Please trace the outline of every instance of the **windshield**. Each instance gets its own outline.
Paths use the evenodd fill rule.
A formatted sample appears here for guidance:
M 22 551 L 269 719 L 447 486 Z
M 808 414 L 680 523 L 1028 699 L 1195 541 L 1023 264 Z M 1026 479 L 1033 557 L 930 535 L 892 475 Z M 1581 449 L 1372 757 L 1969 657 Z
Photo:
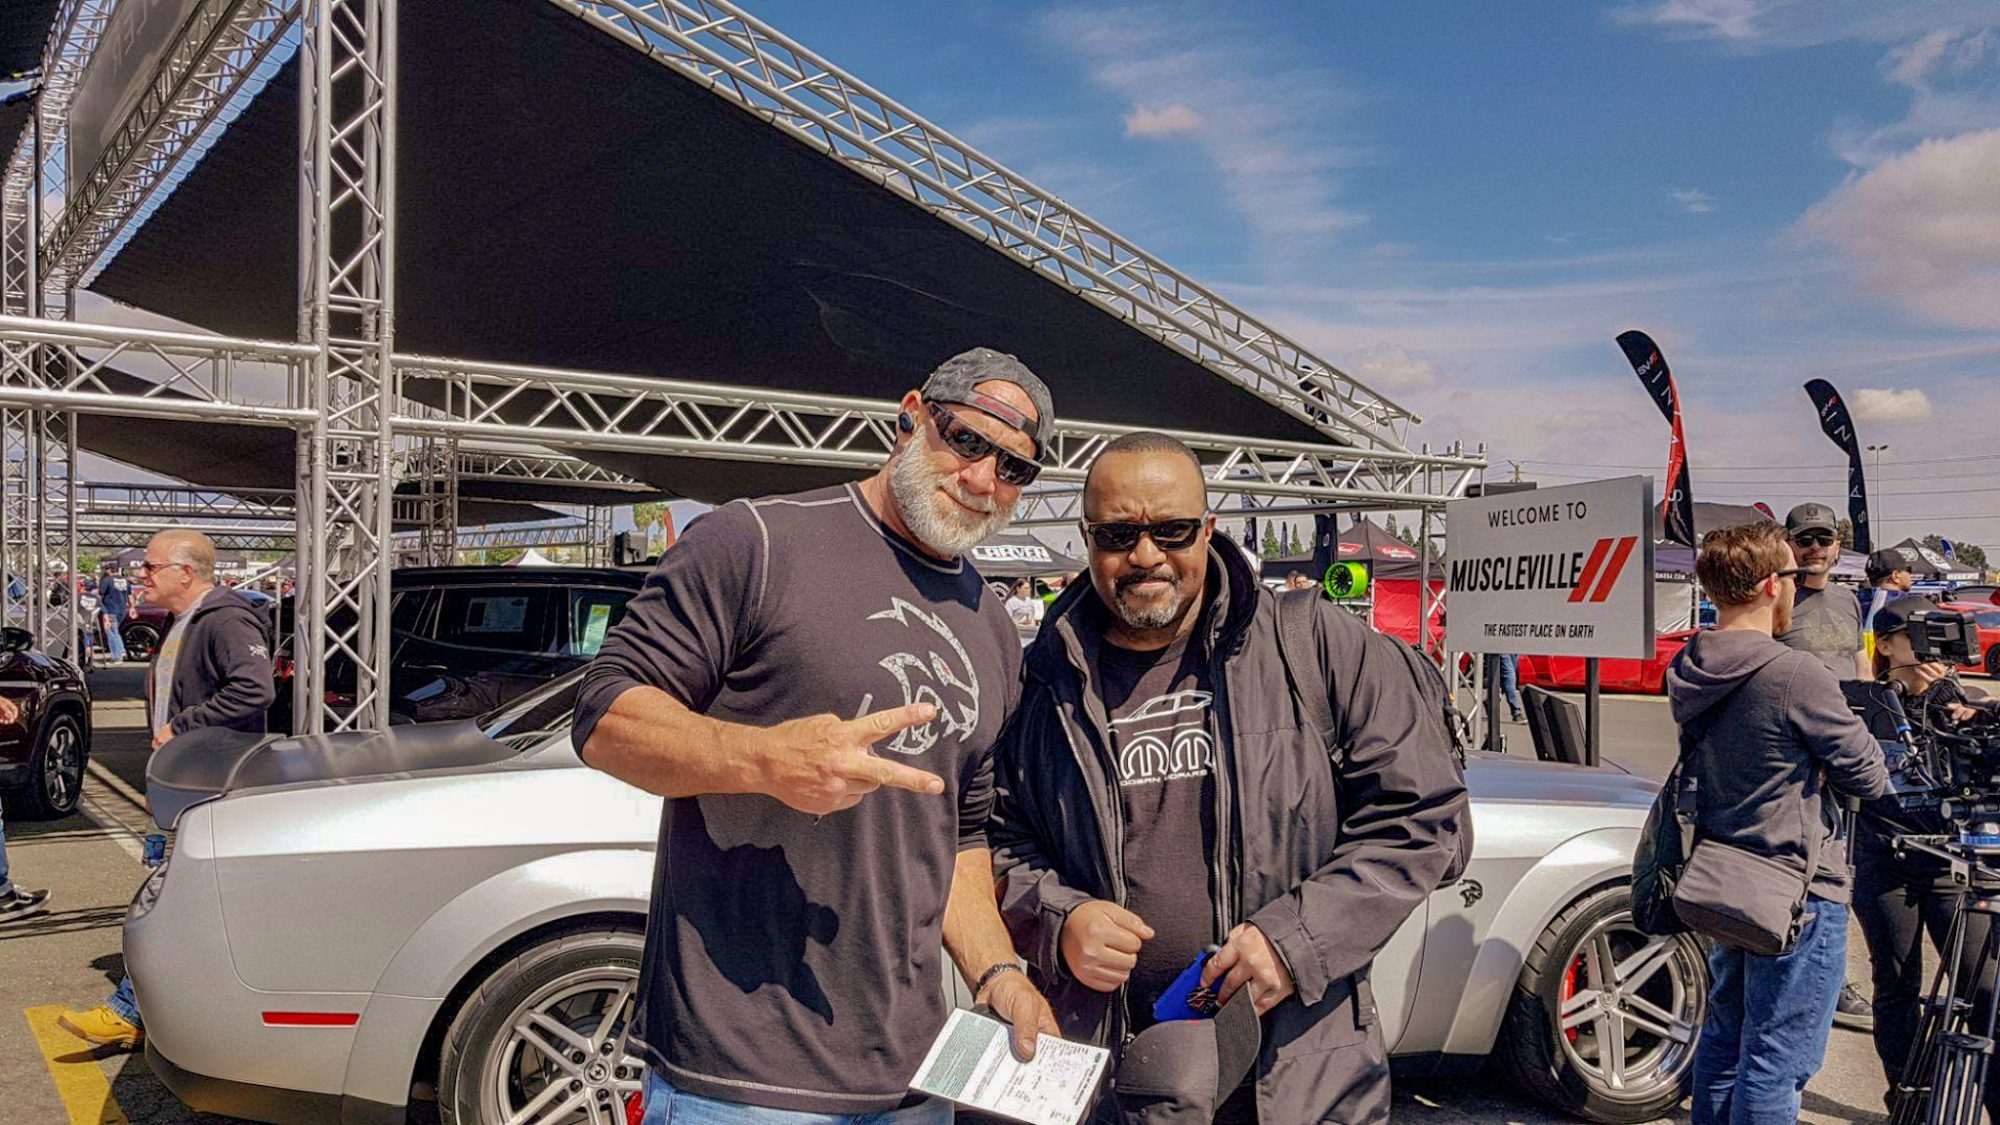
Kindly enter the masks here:
M 588 666 L 575 669 L 528 692 L 479 717 L 476 722 L 484 734 L 496 740 L 510 740 L 521 736 L 552 733 L 567 727 L 573 715 L 579 684 Z

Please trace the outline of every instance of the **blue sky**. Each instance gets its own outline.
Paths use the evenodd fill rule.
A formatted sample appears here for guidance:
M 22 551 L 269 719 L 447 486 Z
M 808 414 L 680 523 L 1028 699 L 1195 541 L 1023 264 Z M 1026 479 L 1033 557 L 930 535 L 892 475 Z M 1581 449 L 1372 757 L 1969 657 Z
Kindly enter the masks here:
M 1652 467 L 1664 459 L 1666 429 L 1612 341 L 1626 327 L 1644 328 L 1660 342 L 1680 380 L 1700 499 L 1788 504 L 1843 493 L 1838 451 L 1820 435 L 1800 383 L 1825 376 L 1855 403 L 1864 442 L 1886 443 L 1874 517 L 1887 541 L 1923 531 L 2000 546 L 2000 139 L 2000 1 L 1650 0 L 1625 4 L 1280 3 L 1087 5 L 879 0 L 866 5 L 760 0 L 756 14 L 1425 415 L 1420 440 L 1486 442 L 1503 473 L 1510 459 L 1549 484 Z

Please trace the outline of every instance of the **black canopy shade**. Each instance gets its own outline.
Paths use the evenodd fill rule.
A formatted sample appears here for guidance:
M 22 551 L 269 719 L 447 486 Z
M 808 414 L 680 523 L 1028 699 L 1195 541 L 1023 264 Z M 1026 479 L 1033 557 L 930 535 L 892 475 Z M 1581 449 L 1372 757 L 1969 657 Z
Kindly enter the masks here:
M 977 344 L 1017 354 L 1052 385 L 1059 416 L 1291 440 L 1328 440 L 1321 434 L 1014 260 L 542 0 L 429 0 L 401 7 L 397 299 L 397 350 L 883 398 L 900 394 L 946 357 Z M 288 339 L 296 333 L 298 78 L 295 60 L 261 94 L 92 286 L 100 293 L 219 332 Z M 578 454 L 694 498 L 715 500 L 854 475 L 743 463 Z

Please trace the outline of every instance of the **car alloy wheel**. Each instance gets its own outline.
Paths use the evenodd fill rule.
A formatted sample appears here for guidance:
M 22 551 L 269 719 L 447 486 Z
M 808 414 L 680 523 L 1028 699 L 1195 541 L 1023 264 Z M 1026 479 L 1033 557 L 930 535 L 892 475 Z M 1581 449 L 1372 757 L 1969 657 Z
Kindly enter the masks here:
M 1987 650 L 1985 660 L 1985 669 L 1988 676 L 2000 678 L 2000 645 L 1996 645 Z
M 1695 1045 L 1706 1012 L 1707 966 L 1701 945 L 1690 935 L 1656 937 L 1639 932 L 1631 919 L 1629 887 L 1613 885 L 1586 894 L 1557 915 L 1527 955 L 1493 1056 L 1515 1084 L 1534 1096 L 1587 1121 L 1630 1125 L 1668 1115 L 1683 1095 L 1691 1075 Z
M 637 1112 L 645 1073 L 643 1062 L 628 1053 L 644 937 L 635 929 L 618 928 L 558 931 L 496 954 L 453 1019 L 441 1051 L 437 1085 L 442 1125 L 620 1125 Z
M 580 970 L 550 982 L 521 1003 L 510 1018 L 511 1035 L 502 1048 L 489 1054 L 481 1082 L 495 1111 L 491 1118 L 512 1125 L 553 1125 L 560 1122 L 588 1122 L 592 1125 L 613 1125 L 624 1118 L 626 1099 L 640 1095 L 644 1064 L 628 1054 L 627 1041 L 638 977 L 637 971 L 606 966 Z
M 22 812 L 26 818 L 53 819 L 71 815 L 79 804 L 87 757 L 80 726 L 71 714 L 57 713 L 48 716 L 41 726 L 39 744 L 34 750 L 32 775 L 20 795 L 24 798 Z M 15 812 L 10 804 L 8 813 Z
M 1705 1004 L 1683 940 L 1642 934 L 1625 914 L 1601 920 L 1578 944 L 1565 974 L 1555 1021 L 1564 1053 L 1583 1078 L 1609 1095 L 1648 1098 L 1666 1089 L 1678 1089 L 1680 1075 L 1690 1063 Z

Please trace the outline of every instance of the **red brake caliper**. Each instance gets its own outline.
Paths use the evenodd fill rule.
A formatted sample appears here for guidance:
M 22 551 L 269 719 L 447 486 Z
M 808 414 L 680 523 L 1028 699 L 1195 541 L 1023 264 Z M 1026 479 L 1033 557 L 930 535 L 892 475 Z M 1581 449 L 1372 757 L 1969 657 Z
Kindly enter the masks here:
M 626 1125 L 642 1125 L 644 1114 L 643 1095 L 639 1092 L 634 1092 L 627 1095 L 624 1101 L 625 1119 Z
M 1559 1007 L 1575 996 L 1577 976 L 1583 965 L 1583 958 L 1579 955 L 1569 965 L 1564 975 L 1559 995 Z M 1576 1043 L 1578 1036 L 1578 1028 L 1570 1027 L 1563 1030 L 1570 1043 Z

